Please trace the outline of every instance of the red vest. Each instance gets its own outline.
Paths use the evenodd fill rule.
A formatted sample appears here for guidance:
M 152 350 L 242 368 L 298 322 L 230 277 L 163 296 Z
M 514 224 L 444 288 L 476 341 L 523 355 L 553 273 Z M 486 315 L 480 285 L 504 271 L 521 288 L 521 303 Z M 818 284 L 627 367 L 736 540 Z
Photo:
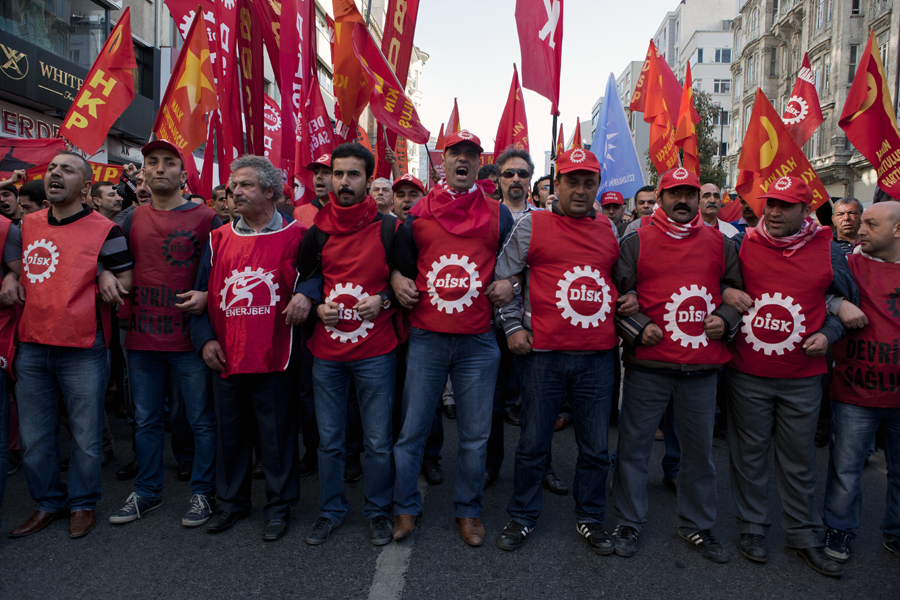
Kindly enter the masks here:
M 212 268 L 210 273 L 207 309 L 212 327 L 226 357 L 223 378 L 233 374 L 266 373 L 286 370 L 291 355 L 292 328 L 285 323 L 285 317 L 282 313 L 291 299 L 298 276 L 297 263 L 300 244 L 306 228 L 296 222 L 292 222 L 279 231 L 249 236 L 240 236 L 233 232 L 234 225 L 221 227 L 211 232 Z
M 885 408 L 900 408 L 900 264 L 877 262 L 856 253 L 848 257 L 850 269 L 860 290 L 861 298 L 861 309 L 868 318 L 868 324 L 862 329 L 848 330 L 848 335 L 832 347 L 835 364 L 831 393 L 834 400 L 862 406 Z
M 171 211 L 160 211 L 148 204 L 136 208 L 133 213 L 130 240 L 131 251 L 135 262 L 132 290 L 128 303 L 127 312 L 120 311 L 120 318 L 127 319 L 126 349 L 158 351 L 194 351 L 188 328 L 188 314 L 174 306 L 179 302 L 175 295 L 192 289 L 195 283 L 201 253 L 208 240 L 212 220 L 216 213 L 204 205 L 195 205 L 187 210 Z
M 20 279 L 25 290 L 26 300 L 18 328 L 19 339 L 23 342 L 69 347 L 89 348 L 94 345 L 97 329 L 97 310 L 98 302 L 96 281 L 98 257 L 109 231 L 114 227 L 113 222 L 94 212 L 74 222 L 60 226 L 50 226 L 48 222 L 48 208 L 25 216 L 22 229 L 23 244 L 22 275 Z M 111 337 L 111 314 L 107 306 L 100 306 L 107 348 Z
M 371 295 L 375 295 L 388 288 L 390 275 L 381 236 L 381 221 L 376 221 L 349 235 L 330 235 L 322 253 L 323 291 L 325 302 L 337 302 L 340 306 L 339 323 L 334 327 L 327 327 L 317 318 L 314 333 L 309 342 L 310 352 L 319 359 L 335 361 L 354 361 L 370 358 L 388 353 L 396 347 L 397 339 L 392 321 L 394 307 L 380 311 L 374 321 L 363 320 L 353 308 L 358 302 Z
M 721 304 L 720 281 L 725 272 L 724 255 L 724 238 L 717 230 L 703 226 L 687 238 L 678 240 L 672 238 L 651 222 L 639 228 L 640 250 L 637 266 L 637 281 L 636 288 L 642 312 L 663 330 L 663 338 L 654 346 L 636 346 L 636 359 L 682 364 L 716 365 L 728 362 L 730 355 L 723 341 L 709 339 L 704 332 L 703 320 Z
M 418 251 L 416 286 L 419 293 L 419 300 L 411 311 L 411 326 L 431 331 L 458 334 L 484 333 L 490 329 L 492 306 L 484 293 L 492 281 L 499 241 L 499 202 L 487 202 L 491 214 L 490 232 L 487 238 L 464 237 L 446 232 L 435 219 L 416 218 L 413 222 L 413 232 Z
M 606 350 L 617 345 L 618 337 L 615 331 L 614 318 L 618 293 L 611 279 L 612 268 L 619 256 L 619 248 L 616 235 L 607 217 L 598 214 L 595 219 L 566 217 L 547 211 L 535 211 L 530 213 L 532 221 L 532 230 L 527 260 L 529 272 L 529 294 L 531 306 L 531 326 L 534 339 L 532 346 L 537 350 Z
M 15 335 L 17 312 L 17 306 L 0 305 L 0 369 L 10 372 L 15 352 Z M 9 229 L 12 225 L 12 221 L 5 217 L 0 219 L 0 250 L 4 247 Z M 0 399 L 1 402 L 6 399 Z
M 311 203 L 308 203 L 295 208 L 293 212 L 293 218 L 297 221 L 309 228 L 314 224 L 314 221 L 319 209 Z
M 730 365 L 740 371 L 751 375 L 774 378 L 800 378 L 826 373 L 826 357 L 808 357 L 801 347 L 804 340 L 823 326 L 826 315 L 825 294 L 833 279 L 830 256 L 830 238 L 817 235 L 788 258 L 783 256 L 783 249 L 766 246 L 745 237 L 739 255 L 745 290 L 754 302 L 732 344 L 733 358 Z

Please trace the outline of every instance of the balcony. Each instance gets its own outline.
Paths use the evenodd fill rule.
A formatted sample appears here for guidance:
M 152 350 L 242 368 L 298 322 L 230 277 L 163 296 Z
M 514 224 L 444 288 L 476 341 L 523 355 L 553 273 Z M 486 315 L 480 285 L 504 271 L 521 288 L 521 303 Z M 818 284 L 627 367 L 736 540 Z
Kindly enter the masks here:
M 882 16 L 890 12 L 892 7 L 892 2 L 889 0 L 873 0 L 870 5 L 869 12 L 869 22 L 872 23 Z

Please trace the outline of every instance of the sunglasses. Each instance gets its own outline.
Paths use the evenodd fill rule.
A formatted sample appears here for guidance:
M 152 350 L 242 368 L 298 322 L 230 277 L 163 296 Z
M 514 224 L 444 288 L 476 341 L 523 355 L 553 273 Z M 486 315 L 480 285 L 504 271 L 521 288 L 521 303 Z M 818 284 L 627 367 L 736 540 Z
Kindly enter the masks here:
M 518 175 L 520 179 L 527 179 L 531 177 L 530 171 L 526 169 L 507 169 L 500 173 L 501 177 L 506 179 L 510 179 L 517 175 Z

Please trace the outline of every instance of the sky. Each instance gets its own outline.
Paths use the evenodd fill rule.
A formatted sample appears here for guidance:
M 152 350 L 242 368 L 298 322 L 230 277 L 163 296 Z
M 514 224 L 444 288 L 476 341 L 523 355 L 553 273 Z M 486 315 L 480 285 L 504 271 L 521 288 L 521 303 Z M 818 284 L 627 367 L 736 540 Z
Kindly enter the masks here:
M 515 0 L 420 0 L 414 44 L 430 56 L 423 69 L 422 81 L 423 99 L 419 115 L 424 125 L 436 136 L 441 125 L 450 116 L 455 96 L 458 101 L 461 125 L 479 137 L 486 151 L 491 151 L 510 85 L 514 63 L 521 69 L 521 56 L 515 20 Z M 577 116 L 586 124 L 581 127 L 583 136 L 589 144 L 591 108 L 604 92 L 610 71 L 618 76 L 631 60 L 643 61 L 650 40 L 666 14 L 678 6 L 679 0 L 565 0 L 563 15 L 563 44 L 559 117 L 567 139 L 573 133 Z M 544 151 L 550 151 L 552 140 L 552 119 L 549 100 L 529 90 L 525 90 L 524 100 L 527 113 L 530 150 L 538 171 L 543 171 Z

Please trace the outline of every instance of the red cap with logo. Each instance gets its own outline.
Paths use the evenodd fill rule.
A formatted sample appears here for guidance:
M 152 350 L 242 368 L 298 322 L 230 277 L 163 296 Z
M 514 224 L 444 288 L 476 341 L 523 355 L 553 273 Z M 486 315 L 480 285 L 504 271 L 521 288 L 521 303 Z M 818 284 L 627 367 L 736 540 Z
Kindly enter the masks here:
M 479 153 L 484 151 L 480 143 L 480 139 L 476 136 L 467 130 L 464 129 L 445 137 L 445 144 L 444 149 L 450 148 L 451 146 L 465 142 L 473 144 L 478 147 Z
M 579 148 L 574 148 L 560 154 L 556 160 L 556 166 L 557 172 L 562 174 L 574 171 L 587 171 L 599 173 L 601 169 L 600 165 L 596 157 L 592 152 Z
M 623 195 L 619 192 L 615 191 L 608 191 L 601 195 L 600 202 L 600 206 L 611 204 L 624 205 L 624 199 Z
M 166 140 L 158 139 L 150 142 L 143 146 L 141 150 L 143 156 L 147 156 L 151 152 L 158 149 L 170 151 L 176 155 L 181 161 L 183 170 L 186 169 L 184 155 L 181 149 L 174 144 Z
M 679 167 L 665 172 L 659 180 L 658 189 L 663 190 L 669 189 L 681 186 L 686 186 L 693 187 L 699 190 L 701 186 L 699 178 L 696 174 L 682 167 Z
M 760 200 L 769 199 L 776 199 L 791 203 L 802 203 L 810 206 L 814 200 L 810 189 L 803 179 L 789 176 L 784 176 L 774 182 L 769 188 L 769 191 L 759 196 Z
M 422 194 L 425 194 L 424 186 L 420 180 L 412 175 L 407 173 L 393 182 L 392 188 L 395 192 L 399 186 L 405 184 L 410 184 L 419 189 Z
M 331 168 L 331 154 L 324 154 L 307 166 L 307 170 L 313 171 L 317 166 L 325 166 Z

